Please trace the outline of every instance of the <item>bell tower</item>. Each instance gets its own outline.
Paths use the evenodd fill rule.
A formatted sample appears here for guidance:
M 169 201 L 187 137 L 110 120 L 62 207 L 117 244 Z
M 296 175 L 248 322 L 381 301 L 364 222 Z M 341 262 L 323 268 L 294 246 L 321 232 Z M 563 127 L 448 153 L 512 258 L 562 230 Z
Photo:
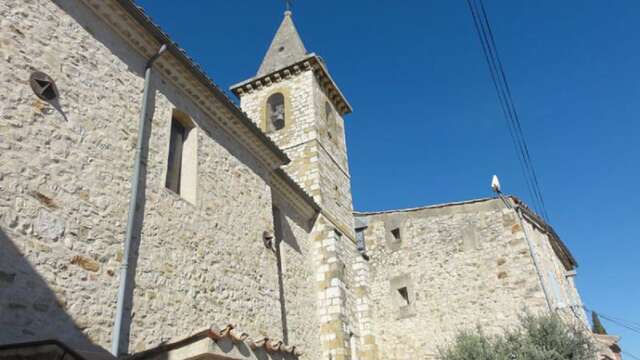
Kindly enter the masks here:
M 352 108 L 332 78 L 323 59 L 319 56 L 307 51 L 294 24 L 291 11 L 287 10 L 256 75 L 252 78 L 230 88 L 240 99 L 242 109 L 287 155 L 292 161 L 283 169 L 316 200 L 322 209 L 311 231 L 313 266 L 316 273 L 318 333 L 321 343 L 322 359 L 346 360 L 350 359 L 371 360 L 376 359 L 377 348 L 371 330 L 368 303 L 368 286 L 366 281 L 368 265 L 356 247 L 350 177 L 345 139 L 344 116 L 352 112 Z
M 285 169 L 323 208 L 327 216 L 333 220 L 341 233 L 353 236 L 353 222 L 351 189 L 345 138 L 344 122 L 343 117 L 353 110 L 331 77 L 323 59 L 316 54 L 307 52 L 292 19 L 292 12 L 287 10 L 255 77 L 233 86 L 231 90 L 240 98 L 242 110 L 282 149 L 286 152 L 292 161 Z

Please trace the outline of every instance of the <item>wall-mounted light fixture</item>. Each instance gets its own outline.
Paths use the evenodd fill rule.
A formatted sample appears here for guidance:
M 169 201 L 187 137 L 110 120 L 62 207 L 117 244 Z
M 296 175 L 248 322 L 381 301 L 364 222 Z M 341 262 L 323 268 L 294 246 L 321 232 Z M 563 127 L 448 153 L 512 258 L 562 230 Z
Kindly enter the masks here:
M 269 249 L 273 249 L 274 241 L 274 234 L 270 231 L 264 231 L 263 234 L 263 240 L 265 247 L 267 247 Z

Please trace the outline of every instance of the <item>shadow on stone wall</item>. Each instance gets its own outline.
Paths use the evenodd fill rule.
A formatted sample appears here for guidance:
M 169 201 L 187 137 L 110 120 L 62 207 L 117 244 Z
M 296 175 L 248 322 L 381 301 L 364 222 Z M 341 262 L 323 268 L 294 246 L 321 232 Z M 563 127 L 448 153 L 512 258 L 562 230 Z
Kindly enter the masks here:
M 285 289 L 283 272 L 282 259 L 281 244 L 282 240 L 276 238 L 276 243 L 275 248 L 277 263 L 278 287 L 279 293 L 280 311 L 283 336 L 283 340 L 285 344 L 289 344 L 289 339 L 287 319 L 286 301 L 285 294 Z
M 66 304 L 65 293 L 75 288 L 59 278 L 69 264 L 69 258 L 61 256 L 54 257 L 34 267 L 19 249 L 27 249 L 30 258 L 39 259 L 37 252 L 47 250 L 27 235 L 10 236 L 11 233 L 0 228 L 0 344 L 18 343 L 52 339 L 58 340 L 90 359 L 113 359 L 109 351 L 92 342 L 85 332 L 89 324 L 77 324 L 67 311 L 72 304 Z M 122 343 L 129 345 L 136 269 L 144 219 L 147 176 L 147 166 L 156 88 L 153 86 L 148 106 L 151 110 L 147 120 L 147 132 L 143 135 L 142 168 L 139 184 L 139 196 L 134 221 L 132 244 L 127 275 L 129 284 L 125 289 Z M 143 78 L 144 59 L 139 56 L 108 28 L 93 12 L 77 0 L 54 0 L 55 4 L 87 31 L 98 42 L 105 46 L 127 66 L 129 71 Z M 110 316 L 106 319 L 94 319 L 99 327 L 111 330 L 114 318 Z M 56 100 L 47 104 L 54 108 L 68 121 L 67 116 L 60 102 Z M 103 308 L 99 312 L 111 314 L 111 309 Z M 62 99 L 65 94 L 64 89 L 60 89 Z M 58 282 L 52 289 L 51 282 Z M 137 122 L 137 115 L 131 119 Z M 39 274 L 38 270 L 44 273 L 44 277 Z M 115 305 L 116 298 L 114 293 L 113 301 Z M 152 84 L 160 82 L 152 80 Z
M 282 224 L 282 237 L 283 235 L 282 241 L 292 248 L 293 250 L 302 255 L 302 251 L 297 241 L 296 236 L 289 223 L 283 219 Z M 311 230 L 306 228 L 308 225 L 302 221 L 298 222 L 297 219 L 294 219 L 299 226 L 307 231 Z
M 281 320 L 283 335 L 283 340 L 285 344 L 289 344 L 289 331 L 287 319 L 287 314 L 283 265 L 281 244 L 284 243 L 291 247 L 293 250 L 302 255 L 302 251 L 297 241 L 295 234 L 290 225 L 282 213 L 278 211 L 273 215 L 278 214 L 279 218 L 273 220 L 278 222 L 276 234 L 279 238 L 276 239 L 275 250 L 277 265 L 278 284 L 280 308 Z M 295 222 L 303 228 L 304 222 Z
M 38 273 L 20 250 L 10 233 L 0 228 L 0 345 L 53 339 L 59 340 L 89 359 L 114 359 L 108 351 L 94 343 L 83 331 L 84 325 L 76 323 L 67 311 L 69 305 L 66 300 L 64 290 L 54 292 L 47 281 Z M 66 266 L 69 260 L 65 258 L 55 263 L 42 264 L 53 269 Z M 47 251 L 43 248 L 35 251 Z

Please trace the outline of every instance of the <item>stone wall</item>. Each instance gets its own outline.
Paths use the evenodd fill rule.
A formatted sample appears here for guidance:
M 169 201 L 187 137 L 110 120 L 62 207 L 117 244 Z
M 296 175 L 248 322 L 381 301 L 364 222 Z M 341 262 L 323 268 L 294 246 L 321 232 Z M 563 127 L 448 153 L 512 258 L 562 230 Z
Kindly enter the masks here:
M 327 98 L 315 77 L 313 70 L 304 70 L 267 85 L 260 85 L 241 95 L 241 107 L 255 123 L 266 129 L 266 100 L 273 94 L 279 92 L 285 96 L 285 125 L 283 129 L 267 133 L 288 155 L 293 161 L 284 168 L 322 207 L 322 214 L 313 226 L 311 237 L 314 250 L 313 265 L 315 269 L 317 311 L 321 352 L 317 355 L 336 360 L 351 358 L 352 354 L 360 353 L 362 359 L 374 359 L 372 348 L 375 344 L 367 323 L 370 315 L 366 306 L 367 288 L 364 284 L 367 273 L 367 264 L 362 262 L 362 258 L 356 249 L 354 238 L 350 176 L 348 171 L 343 120 L 331 105 L 335 122 L 332 126 L 325 117 L 325 105 Z M 329 127 L 334 131 L 329 139 Z
M 588 322 L 578 290 L 575 282 L 576 278 L 576 270 L 567 268 L 558 258 L 551 245 L 549 237 L 544 230 L 533 222 L 524 221 L 524 229 L 531 240 L 536 254 L 539 260 L 540 266 L 543 270 L 542 278 L 548 294 L 550 305 L 569 320 L 575 320 L 579 322 L 579 326 L 585 327 L 589 327 Z
M 57 338 L 77 348 L 106 355 L 105 349 L 110 347 L 124 237 L 143 80 L 144 59 L 78 0 L 7 0 L 0 5 L 0 99 L 0 244 L 0 344 Z M 137 351 L 149 348 L 169 339 L 185 337 L 212 324 L 222 325 L 232 322 L 253 336 L 283 337 L 279 272 L 276 252 L 265 247 L 261 236 L 265 230 L 273 230 L 272 201 L 268 169 L 222 129 L 171 82 L 156 78 L 153 84 L 156 94 L 146 162 L 144 210 L 134 253 L 136 272 L 132 314 L 130 349 Z M 312 347 L 306 358 L 313 359 L 317 336 L 307 309 L 316 299 L 310 295 L 308 255 L 310 250 L 306 229 L 286 211 L 291 237 L 297 239 L 297 250 L 284 246 L 284 280 L 289 338 Z M 164 187 L 171 117 L 175 108 L 187 113 L 196 126 L 194 133 L 197 138 L 197 195 L 195 203 L 189 202 Z M 28 78 L 33 70 L 46 71 L 57 83 L 61 100 L 52 104 L 39 101 L 29 87 Z
M 371 297 L 370 304 L 373 315 L 373 331 L 384 359 L 402 359 L 429 358 L 436 354 L 438 347 L 446 344 L 459 330 L 481 326 L 489 333 L 500 332 L 503 328 L 517 323 L 518 317 L 525 308 L 533 312 L 548 311 L 543 291 L 519 220 L 514 210 L 507 209 L 499 199 L 480 201 L 393 212 L 365 214 L 358 215 L 369 225 L 364 234 L 369 257 Z M 548 261 L 543 264 L 543 273 L 561 266 L 555 254 L 544 251 Z M 537 238 L 538 246 L 546 246 L 550 240 L 545 235 Z M 406 300 L 400 292 L 400 288 L 406 288 Z M 399 228 L 399 241 L 392 233 Z
M 301 346 L 308 359 L 320 359 L 320 347 L 319 320 L 317 310 L 317 288 L 313 280 L 315 273 L 314 259 L 316 255 L 312 240 L 309 235 L 312 224 L 309 220 L 301 216 L 285 201 L 280 199 L 276 194 L 274 198 L 274 204 L 280 209 L 284 222 L 282 228 L 283 236 L 280 246 L 280 254 L 282 266 L 282 282 L 283 288 L 281 300 L 284 304 L 283 311 L 285 317 L 283 321 L 286 325 L 285 333 L 289 344 Z
M 0 102 L 2 109 L 0 120 L 0 227 L 2 243 L 0 269 L 11 281 L 0 288 L 0 343 L 22 342 L 50 338 L 57 338 L 75 347 L 104 354 L 110 343 L 127 211 L 138 112 L 143 82 L 139 74 L 144 62 L 125 46 L 114 48 L 118 41 L 88 10 L 76 2 L 26 1 L 2 1 L 0 8 L 1 65 Z M 59 102 L 52 104 L 42 102 L 31 91 L 28 80 L 33 70 L 45 71 L 55 79 L 61 95 Z
M 285 169 L 324 208 L 315 222 L 306 218 L 269 186 L 272 171 L 219 125 L 222 121 L 193 102 L 173 80 L 155 77 L 151 131 L 145 135 L 143 211 L 136 224 L 133 259 L 136 276 L 132 297 L 130 351 L 142 351 L 166 341 L 185 337 L 210 326 L 232 323 L 255 337 L 283 338 L 304 348 L 306 359 L 376 359 L 426 359 L 462 328 L 481 324 L 490 333 L 514 323 L 522 310 L 545 311 L 547 304 L 525 235 L 531 239 L 542 269 L 542 282 L 555 309 L 580 304 L 571 271 L 562 265 L 541 228 L 529 221 L 523 222 L 497 199 L 402 211 L 361 215 L 369 224 L 365 234 L 370 262 L 360 255 L 354 242 L 351 189 L 342 117 L 335 113 L 335 124 L 328 123 L 324 111 L 327 99 L 312 70 L 306 70 L 242 96 L 242 107 L 256 123 L 264 126 L 264 104 L 269 95 L 281 90 L 286 98 L 288 123 L 283 131 L 269 134 L 293 161 Z M 0 286 L 0 344 L 55 338 L 89 354 L 91 358 L 108 357 L 127 218 L 145 60 L 79 0 L 5 0 L 0 6 Z M 197 141 L 195 201 L 188 201 L 165 187 L 171 119 L 175 109 L 187 114 Z M 57 83 L 61 99 L 50 104 L 37 99 L 27 81 L 34 70 L 46 71 Z M 274 231 L 273 204 L 280 208 L 283 234 L 273 247 L 265 246 L 263 232 Z
M 312 71 L 302 71 L 297 74 L 293 74 L 279 82 L 257 88 L 250 93 L 244 93 L 240 99 L 242 109 L 257 125 L 266 131 L 266 104 L 269 97 L 276 93 L 282 93 L 285 98 L 285 126 L 282 130 L 268 132 L 268 134 L 280 147 L 286 151 L 291 147 L 305 143 L 317 137 L 317 109 L 312 106 L 314 76 Z
M 316 199 L 330 215 L 333 221 L 338 222 L 341 230 L 353 237 L 352 196 L 344 132 L 344 121 L 331 104 L 335 122 L 334 139 L 328 138 L 328 125 L 325 114 L 325 104 L 328 100 L 322 88 L 316 79 L 313 70 L 305 70 L 268 85 L 262 85 L 249 92 L 242 93 L 241 99 L 241 107 L 254 122 L 266 131 L 266 104 L 269 97 L 278 92 L 285 96 L 285 128 L 267 133 L 288 155 L 292 161 L 285 168 L 288 174 Z

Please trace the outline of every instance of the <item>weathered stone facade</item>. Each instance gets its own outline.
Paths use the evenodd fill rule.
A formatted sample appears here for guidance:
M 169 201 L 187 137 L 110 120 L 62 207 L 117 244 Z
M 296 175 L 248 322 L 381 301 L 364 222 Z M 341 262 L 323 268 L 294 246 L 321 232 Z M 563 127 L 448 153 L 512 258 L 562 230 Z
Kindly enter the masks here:
M 83 351 L 105 353 L 110 346 L 128 202 L 143 83 L 144 57 L 95 13 L 93 8 L 79 0 L 4 1 L 0 6 L 2 67 L 0 141 L 2 152 L 0 164 L 0 208 L 1 230 L 0 343 L 57 338 Z M 318 352 L 318 322 L 306 311 L 315 297 L 310 263 L 312 248 L 308 241 L 310 219 L 279 196 L 289 233 L 282 244 L 284 290 L 279 282 L 276 253 L 263 245 L 263 231 L 273 231 L 272 197 L 279 197 L 270 185 L 273 165 L 257 157 L 221 125 L 227 111 L 219 101 L 211 105 L 220 119 L 192 99 L 185 87 L 160 71 L 153 82 L 155 95 L 146 162 L 144 212 L 135 252 L 136 272 L 131 325 L 130 350 L 139 352 L 167 340 L 183 337 L 212 324 L 235 323 L 252 335 L 283 339 L 280 291 L 285 293 L 289 341 L 305 345 L 311 354 Z M 171 118 L 175 109 L 187 114 L 195 125 L 197 139 L 197 202 L 191 203 L 164 187 Z M 44 71 L 56 80 L 61 100 L 51 104 L 36 99 L 27 82 L 32 71 Z M 166 70 L 173 65 L 167 58 Z
M 373 358 L 376 352 L 371 350 L 375 342 L 364 327 L 369 319 L 369 312 L 356 310 L 358 302 L 366 302 L 367 293 L 363 289 L 361 274 L 366 266 L 355 246 L 350 177 L 347 161 L 343 114 L 345 110 L 339 110 L 336 99 L 339 91 L 316 56 L 306 54 L 292 22 L 290 12 L 286 14 L 263 64 L 279 64 L 269 72 L 259 71 L 256 77 L 231 88 L 240 97 L 242 109 L 285 151 L 292 160 L 284 169 L 320 204 L 322 210 L 311 235 L 315 250 L 316 281 L 318 294 L 317 313 L 319 317 L 322 348 L 322 358 L 345 359 L 357 354 L 363 359 Z M 269 130 L 269 99 L 275 94 L 282 94 L 284 98 L 284 128 L 274 131 Z M 361 289 L 357 293 L 351 289 Z
M 275 358 L 355 360 L 428 358 L 460 328 L 478 324 L 493 332 L 513 323 L 525 307 L 532 311 L 565 310 L 581 303 L 573 281 L 573 259 L 549 228 L 515 200 L 492 199 L 411 210 L 355 214 L 365 237 L 366 251 L 358 249 L 343 119 L 352 109 L 318 56 L 306 53 L 288 12 L 257 76 L 231 88 L 240 99 L 240 111 L 130 0 L 4 0 L 0 5 L 0 217 L 0 345 L 48 339 L 60 340 L 90 359 L 110 358 L 121 266 L 137 139 L 143 137 L 141 205 L 135 213 L 130 269 L 135 284 L 126 295 L 124 339 L 131 354 L 151 349 L 177 350 L 172 356 L 224 355 L 224 341 L 245 345 L 245 339 L 224 340 L 208 326 L 233 324 L 265 346 L 261 353 L 234 347 L 225 356 L 246 359 L 262 358 L 265 351 Z M 167 189 L 173 118 L 189 123 L 189 148 L 182 155 L 188 165 L 183 192 Z M 145 64 L 163 43 L 170 47 L 154 64 L 148 132 L 138 134 Z M 30 88 L 29 76 L 39 70 L 55 79 L 60 97 L 52 102 L 39 99 Z M 268 99 L 282 93 L 284 127 L 272 131 Z M 182 350 L 166 345 L 195 334 L 191 348 Z M 303 348 L 300 356 L 291 345 Z
M 525 310 L 535 313 L 550 311 L 549 302 L 553 309 L 565 309 L 570 305 L 581 305 L 575 286 L 570 279 L 573 273 L 571 265 L 565 266 L 559 255 L 551 248 L 552 236 L 541 228 L 541 224 L 533 219 L 520 216 L 511 199 L 506 203 L 499 199 L 486 199 L 461 203 L 385 212 L 357 214 L 359 223 L 367 225 L 363 228 L 370 268 L 371 306 L 375 315 L 373 325 L 381 352 L 388 359 L 435 358 L 438 348 L 446 344 L 462 329 L 480 326 L 488 333 L 497 333 L 518 322 L 518 318 Z M 556 289 L 547 301 L 541 278 L 546 289 Z M 552 273 L 558 280 L 553 287 L 548 278 Z M 528 239 L 534 248 L 532 252 Z

